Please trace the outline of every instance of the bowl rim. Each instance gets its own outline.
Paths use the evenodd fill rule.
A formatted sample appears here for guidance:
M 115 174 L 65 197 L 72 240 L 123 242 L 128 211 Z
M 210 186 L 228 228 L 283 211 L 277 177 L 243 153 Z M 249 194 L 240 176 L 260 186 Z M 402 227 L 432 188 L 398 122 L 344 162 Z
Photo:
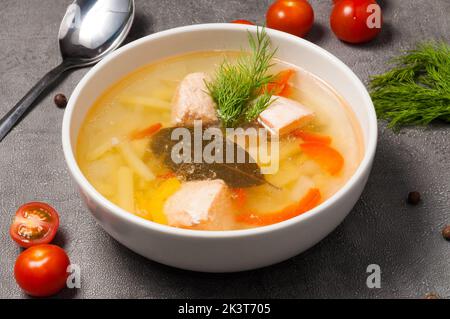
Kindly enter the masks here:
M 352 70 L 338 58 L 326 50 L 313 43 L 301 38 L 273 29 L 266 29 L 269 36 L 275 36 L 288 41 L 300 42 L 302 46 L 312 49 L 317 53 L 329 59 L 351 78 L 363 96 L 366 103 L 369 121 L 363 124 L 368 125 L 368 141 L 365 147 L 364 155 L 357 169 L 347 182 L 335 194 L 315 208 L 303 214 L 282 222 L 270 225 L 248 229 L 238 230 L 208 231 L 184 229 L 156 223 L 137 216 L 119 207 L 107 199 L 97 191 L 80 170 L 72 148 L 71 135 L 72 116 L 75 110 L 75 102 L 89 80 L 101 69 L 108 66 L 109 62 L 119 55 L 125 54 L 129 50 L 143 43 L 165 37 L 169 37 L 175 34 L 202 31 L 216 32 L 221 31 L 237 31 L 257 30 L 256 26 L 243 25 L 227 23 L 211 23 L 178 27 L 149 35 L 131 42 L 111 53 L 91 69 L 80 81 L 71 95 L 64 115 L 62 129 L 62 143 L 65 159 L 70 172 L 78 185 L 83 191 L 87 192 L 88 196 L 107 211 L 122 220 L 137 226 L 172 236 L 195 238 L 233 238 L 253 236 L 257 236 L 281 230 L 310 219 L 332 208 L 339 200 L 359 183 L 364 177 L 365 172 L 370 169 L 375 154 L 378 137 L 378 123 L 373 103 L 365 86 Z

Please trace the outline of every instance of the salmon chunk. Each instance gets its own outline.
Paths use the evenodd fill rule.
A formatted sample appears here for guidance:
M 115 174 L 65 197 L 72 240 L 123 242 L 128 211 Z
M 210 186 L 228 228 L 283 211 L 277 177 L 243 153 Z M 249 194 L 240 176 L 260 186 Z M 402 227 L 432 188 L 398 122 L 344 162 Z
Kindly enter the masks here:
M 287 134 L 306 125 L 313 120 L 315 114 L 303 105 L 296 101 L 286 98 L 278 96 L 273 96 L 271 105 L 259 115 L 258 121 L 262 125 L 274 135 L 279 135 L 279 136 Z
M 223 180 L 207 180 L 203 181 L 185 182 L 178 191 L 167 200 L 164 206 L 164 212 L 170 226 L 203 230 L 222 230 L 231 229 L 233 222 L 233 208 L 231 196 L 229 189 Z
M 205 83 L 208 79 L 208 75 L 205 73 L 191 73 L 184 78 L 179 85 L 174 96 L 172 104 L 172 123 L 175 125 L 184 125 L 188 126 L 193 124 L 195 120 L 202 120 L 204 125 L 213 123 L 219 121 L 216 112 L 216 106 L 208 91 L 207 87 Z

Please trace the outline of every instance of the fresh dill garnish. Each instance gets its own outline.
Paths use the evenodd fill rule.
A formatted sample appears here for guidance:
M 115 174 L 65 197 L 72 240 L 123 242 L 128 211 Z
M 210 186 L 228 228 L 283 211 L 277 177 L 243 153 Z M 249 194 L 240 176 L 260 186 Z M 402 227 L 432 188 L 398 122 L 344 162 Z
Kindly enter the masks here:
M 263 94 L 252 102 L 247 109 L 245 115 L 245 119 L 247 122 L 251 122 L 257 119 L 260 113 L 262 112 L 272 103 L 271 98 L 272 100 L 272 95 L 269 91 L 265 90 Z
M 264 87 L 273 80 L 273 76 L 267 74 L 268 70 L 272 66 L 271 62 L 276 50 L 271 50 L 271 41 L 264 29 L 258 29 L 256 36 L 248 35 L 251 52 L 250 54 L 244 54 L 234 63 L 225 60 L 218 69 L 212 82 L 207 83 L 207 87 L 211 96 L 217 105 L 219 117 L 225 127 L 236 127 L 246 121 L 248 122 L 255 119 L 263 110 L 269 106 L 271 94 L 264 91 Z M 263 98 L 258 98 L 261 93 L 263 93 Z
M 397 128 L 407 125 L 426 125 L 437 119 L 450 123 L 450 46 L 445 42 L 435 43 L 422 43 L 414 50 L 409 51 L 393 60 L 394 66 L 391 70 L 384 74 L 372 77 L 370 85 L 372 98 L 379 117 L 390 121 L 389 126 Z

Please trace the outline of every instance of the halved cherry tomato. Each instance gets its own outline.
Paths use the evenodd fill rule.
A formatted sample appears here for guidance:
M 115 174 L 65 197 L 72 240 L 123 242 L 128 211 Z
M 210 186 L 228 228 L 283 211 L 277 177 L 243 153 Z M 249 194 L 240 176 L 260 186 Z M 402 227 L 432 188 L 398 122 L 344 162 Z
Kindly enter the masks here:
M 381 9 L 375 0 L 340 0 L 335 3 L 330 19 L 330 24 L 333 31 L 340 40 L 351 43 L 362 43 L 367 42 L 375 38 L 381 31 L 382 24 L 383 22 Z M 379 27 L 373 24 L 372 20 L 376 21 L 376 14 L 380 15 L 378 18 L 380 23 Z M 374 8 L 372 10 L 370 6 Z
M 344 165 L 344 159 L 338 151 L 331 147 L 322 143 L 312 142 L 300 144 L 300 146 L 303 152 L 310 158 L 317 163 L 318 163 L 321 168 L 326 171 L 331 175 L 337 175 L 342 169 Z
M 17 211 L 13 222 L 10 228 L 10 234 L 13 240 L 18 243 L 22 247 L 27 248 L 36 245 L 50 243 L 55 237 L 59 224 L 59 216 L 55 209 L 47 204 L 39 202 L 30 202 L 20 207 Z
M 267 27 L 289 33 L 303 38 L 312 28 L 314 21 L 314 11 L 310 4 L 305 0 L 278 0 L 270 6 L 266 16 Z
M 252 22 L 247 20 L 242 19 L 236 20 L 235 20 L 230 23 L 239 24 L 252 25 L 256 25 Z
M 20 254 L 16 261 L 14 269 L 15 278 L 18 285 L 29 295 L 37 297 L 47 297 L 56 294 L 66 286 L 66 281 L 68 276 L 67 269 L 70 264 L 70 260 L 64 250 L 57 246 L 53 245 L 39 245 L 29 248 Z

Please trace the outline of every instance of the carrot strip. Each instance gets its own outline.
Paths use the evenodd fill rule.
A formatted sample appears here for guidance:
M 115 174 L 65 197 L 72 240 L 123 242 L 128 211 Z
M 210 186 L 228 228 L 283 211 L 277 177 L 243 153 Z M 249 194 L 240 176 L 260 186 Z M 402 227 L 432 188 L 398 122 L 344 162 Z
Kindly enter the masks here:
M 266 87 L 266 90 L 273 94 L 273 95 L 277 95 L 287 97 L 291 94 L 291 87 L 288 83 L 288 82 L 295 73 L 295 70 L 289 69 L 287 70 L 282 71 L 276 75 L 274 81 L 269 83 Z
M 292 86 L 288 83 L 286 83 L 284 87 L 278 95 L 279 96 L 286 97 L 290 97 L 288 96 L 292 95 Z
M 300 145 L 301 149 L 307 156 L 320 165 L 322 169 L 323 169 L 332 175 L 337 175 L 342 169 L 344 165 L 344 159 L 338 151 L 331 147 L 327 145 L 320 143 L 309 142 Z
M 298 130 L 293 133 L 294 136 L 299 138 L 303 140 L 306 143 L 311 143 L 309 142 L 316 143 L 321 143 L 326 145 L 330 145 L 333 139 L 329 136 L 311 132 L 307 132 L 302 130 Z
M 156 133 L 162 128 L 162 124 L 161 123 L 157 123 L 157 124 L 152 125 L 149 127 L 139 131 L 132 132 L 130 135 L 130 139 L 133 140 L 137 140 L 145 138 L 150 136 Z
M 237 188 L 232 190 L 234 200 L 236 208 L 241 209 L 245 207 L 247 200 L 247 194 L 245 190 L 241 188 Z
M 158 175 L 157 178 L 160 179 L 166 179 L 175 178 L 177 176 L 176 173 L 172 172 L 168 172 L 168 173 Z
M 262 226 L 269 225 L 281 222 L 292 218 L 300 215 L 314 208 L 321 203 L 321 195 L 320 190 L 316 188 L 313 188 L 308 191 L 308 193 L 296 204 L 291 205 L 278 212 L 267 214 L 258 214 L 249 212 L 247 213 L 241 214 L 236 217 L 237 221 L 247 224 L 257 226 Z

